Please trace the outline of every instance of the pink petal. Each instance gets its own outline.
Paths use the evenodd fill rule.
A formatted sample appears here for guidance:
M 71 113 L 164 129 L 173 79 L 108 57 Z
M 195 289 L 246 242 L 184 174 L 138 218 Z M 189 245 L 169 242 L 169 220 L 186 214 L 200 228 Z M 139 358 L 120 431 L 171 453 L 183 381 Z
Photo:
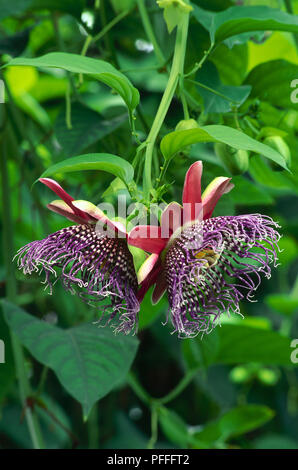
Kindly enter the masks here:
M 151 254 L 143 263 L 138 271 L 137 276 L 139 284 L 141 284 L 148 275 L 149 275 L 159 259 L 159 255 L 157 254 Z
M 169 238 L 176 230 L 182 226 L 183 220 L 183 210 L 180 204 L 176 203 L 177 202 L 172 202 L 166 207 L 161 216 L 161 234 L 163 238 Z
M 60 200 L 55 200 L 51 202 L 51 203 L 47 205 L 48 209 L 65 217 L 70 220 L 79 224 L 83 224 L 86 223 L 86 220 L 75 214 L 70 206 L 65 203 L 64 201 L 59 199 Z
M 230 182 L 232 178 L 222 177 L 217 177 L 208 185 L 204 192 L 202 196 L 204 219 L 210 218 L 216 205 L 218 201 L 222 195 L 228 193 L 235 185 Z
M 201 209 L 201 179 L 203 168 L 202 160 L 197 162 L 193 163 L 187 172 L 185 178 L 183 192 L 183 196 L 184 224 L 192 220 L 196 220 L 200 217 Z
M 106 224 L 113 232 L 119 234 L 117 235 L 125 239 L 127 234 L 126 229 L 122 223 L 117 221 L 113 221 L 107 217 L 107 215 L 100 209 L 89 201 L 81 200 L 72 201 L 72 205 L 77 209 L 86 214 L 94 220 L 99 220 L 104 225 Z
M 156 282 L 152 295 L 152 302 L 153 304 L 157 304 L 159 300 L 160 300 L 167 289 L 167 285 L 163 272 L 161 272 L 158 276 L 156 280 Z
M 160 254 L 165 247 L 169 238 L 161 238 L 161 227 L 155 226 L 149 226 L 141 225 L 133 228 L 130 232 L 128 236 L 128 242 L 130 245 L 138 247 L 150 253 Z
M 48 187 L 60 197 L 68 206 L 72 208 L 74 213 L 82 218 L 86 220 L 88 220 L 88 218 L 83 212 L 78 209 L 74 208 L 72 202 L 74 199 L 58 184 L 55 180 L 48 178 L 40 178 L 39 181 L 46 185 Z
M 197 161 L 191 165 L 186 174 L 184 183 L 183 194 L 183 203 L 201 203 L 201 179 L 203 168 L 202 161 Z

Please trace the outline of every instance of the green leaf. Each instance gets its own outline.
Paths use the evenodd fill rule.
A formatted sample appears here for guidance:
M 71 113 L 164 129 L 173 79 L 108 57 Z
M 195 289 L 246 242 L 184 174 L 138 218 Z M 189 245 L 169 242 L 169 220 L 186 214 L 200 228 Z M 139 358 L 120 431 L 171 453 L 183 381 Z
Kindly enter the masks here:
M 64 330 L 37 319 L 18 307 L 4 300 L 2 304 L 6 321 L 11 329 L 18 337 L 22 343 L 38 361 L 52 369 L 65 389 L 82 404 L 85 419 L 86 419 L 94 403 L 106 395 L 123 380 L 129 370 L 137 350 L 138 342 L 136 338 L 131 336 L 115 335 L 109 327 L 99 328 L 91 324 L 85 324 Z
M 260 154 L 280 165 L 282 168 L 287 169 L 287 167 L 283 157 L 276 151 L 270 147 L 259 142 L 242 132 L 230 127 L 221 125 L 209 125 L 200 128 L 177 131 L 168 134 L 162 139 L 160 147 L 164 157 L 167 160 L 173 157 L 178 152 L 189 145 L 201 142 L 222 142 L 236 149 L 241 149 L 255 152 Z
M 209 32 L 210 38 L 212 43 L 218 43 L 226 39 L 239 34 L 256 31 L 279 30 L 279 31 L 298 32 L 298 20 L 297 16 L 286 13 L 280 10 L 264 6 L 235 6 L 218 13 L 213 13 L 194 6 L 194 16 Z
M 215 329 L 212 333 L 208 335 L 204 335 L 200 340 L 187 340 L 183 341 L 182 346 L 183 356 L 186 362 L 188 369 L 195 369 L 199 367 L 205 369 L 215 361 L 217 357 L 220 345 L 219 338 L 218 329 Z
M 232 437 L 242 435 L 260 427 L 273 418 L 274 412 L 266 406 L 249 404 L 247 405 L 239 406 L 227 412 L 214 422 L 207 424 L 201 432 L 197 432 L 194 437 L 207 442 L 226 441 Z
M 77 18 L 80 18 L 81 13 L 85 6 L 85 0 L 76 0 L 75 2 L 72 0 L 15 0 L 12 2 L 8 2 L 5 0 L 0 0 L 0 20 L 7 17 L 12 16 L 16 17 L 18 15 L 25 13 L 28 9 L 37 10 L 44 10 L 46 9 L 54 11 L 60 11 L 71 14 Z
M 252 97 L 257 97 L 260 99 L 268 102 L 275 106 L 283 108 L 290 108 L 297 109 L 297 105 L 291 99 L 292 88 L 290 86 L 291 82 L 298 77 L 298 66 L 285 60 L 274 60 L 257 65 L 254 69 L 253 68 L 244 82 L 252 86 Z
M 298 442 L 290 437 L 286 436 L 282 434 L 269 433 L 258 437 L 253 441 L 253 448 L 258 449 L 288 449 L 298 449 Z
M 283 267 L 287 266 L 295 261 L 297 261 L 298 255 L 298 246 L 297 242 L 295 238 L 291 236 L 284 235 L 279 242 L 279 247 L 281 251 L 279 254 L 279 261 Z
M 175 27 L 183 21 L 184 16 L 189 14 L 192 10 L 192 7 L 182 0 L 171 1 L 167 0 L 158 0 L 158 4 L 160 8 L 164 8 L 164 19 L 167 25 L 168 31 L 170 34 Z
M 212 62 L 207 62 L 199 72 L 196 77 L 196 86 L 198 93 L 202 96 L 204 103 L 204 109 L 206 113 L 225 113 L 231 111 L 233 107 L 239 107 L 246 100 L 249 95 L 251 90 L 251 86 L 230 86 L 222 84 L 219 78 L 218 72 L 215 66 Z
M 207 446 L 206 442 L 203 442 L 198 438 L 195 439 L 193 435 L 190 433 L 189 428 L 182 418 L 173 410 L 162 406 L 158 408 L 158 415 L 160 424 L 164 434 L 170 442 L 182 448 L 187 448 L 190 446 L 197 448 L 206 448 Z
M 26 9 L 30 7 L 32 0 L 14 0 L 14 2 L 8 2 L 5 0 L 1 0 L 0 3 L 0 20 L 10 16 L 16 16 L 21 14 L 26 11 Z
M 187 448 L 189 439 L 187 427 L 186 423 L 182 419 L 175 411 L 169 409 L 161 406 L 158 410 L 159 420 L 162 429 L 165 435 L 169 441 L 177 445 L 182 448 Z
M 248 178 L 240 176 L 233 176 L 233 182 L 235 186 L 231 192 L 230 195 L 231 200 L 237 205 L 253 206 L 256 205 L 268 205 L 273 204 L 274 200 L 263 187 L 255 183 L 251 182 Z M 247 194 L 250 194 L 248 199 Z
M 266 304 L 271 308 L 276 311 L 285 315 L 291 315 L 296 311 L 298 310 L 298 298 L 292 297 L 290 295 L 282 294 L 270 294 L 272 295 L 268 295 L 265 299 Z
M 250 159 L 249 171 L 254 180 L 259 183 L 265 186 L 274 189 L 278 193 L 284 192 L 297 194 L 298 190 L 297 185 L 294 179 L 294 175 L 289 173 L 272 171 L 272 170 L 262 158 L 258 155 L 253 155 Z
M 290 339 L 274 331 L 267 330 L 246 326 L 226 324 L 221 327 L 219 331 L 219 336 L 220 346 L 216 360 L 217 363 L 229 364 L 255 362 L 262 363 L 265 365 L 291 365 L 290 356 Z
M 246 76 L 248 63 L 248 48 L 247 44 L 237 45 L 230 49 L 223 43 L 218 45 L 212 54 L 209 60 L 215 64 L 217 68 L 221 81 L 225 84 L 237 86 L 241 85 Z
M 110 0 L 111 3 L 114 9 L 117 14 L 121 13 L 121 12 L 126 10 L 130 10 L 136 2 L 136 0 Z
M 40 398 L 43 404 L 51 414 L 51 417 L 42 407 L 41 409 L 38 405 L 34 407 L 40 423 L 41 431 L 46 449 L 53 449 L 69 447 L 69 437 L 66 431 L 71 429 L 71 425 L 70 420 L 62 407 L 50 397 L 47 395 L 42 395 Z M 10 403 L 4 407 L 0 421 L 0 432 L 8 437 L 19 447 L 28 449 L 32 449 L 32 442 L 27 425 L 25 420 L 21 420 L 20 417 L 23 411 L 21 404 Z M 53 419 L 53 415 L 62 424 L 60 425 Z
M 83 10 L 86 5 L 86 0 L 75 0 L 77 1 L 69 0 L 31 0 L 30 8 L 34 10 L 42 10 L 46 9 L 52 11 L 60 11 L 71 14 L 75 17 L 79 19 Z
M 118 177 L 126 183 L 130 183 L 133 179 L 134 171 L 132 165 L 128 162 L 120 157 L 111 154 L 103 153 L 97 153 L 93 154 L 87 154 L 69 158 L 50 167 L 40 177 L 48 177 L 56 173 L 62 173 L 87 170 L 99 170 L 108 172 Z
M 267 329 L 256 327 L 229 323 L 231 324 L 224 324 L 208 335 L 205 335 L 202 340 L 197 338 L 194 340 L 185 340 L 182 345 L 183 354 L 188 367 L 191 369 L 195 367 L 203 367 L 202 356 L 206 365 L 217 364 L 231 364 L 257 362 L 266 365 L 292 365 L 290 358 L 290 339 L 274 331 Z M 214 342 L 213 335 L 217 335 L 214 347 Z
M 139 95 L 138 91 L 125 76 L 113 67 L 110 63 L 100 60 L 82 56 L 77 54 L 58 52 L 54 52 L 35 58 L 16 58 L 11 60 L 7 65 L 10 66 L 18 65 L 40 67 L 46 68 L 48 67 L 61 68 L 70 72 L 87 74 L 111 87 L 112 89 L 116 90 L 123 99 L 131 114 L 139 102 Z
M 15 379 L 15 375 L 13 355 L 12 350 L 9 330 L 6 323 L 5 324 L 2 308 L 0 308 L 0 340 L 4 342 L 4 355 L 5 363 L 0 363 L 0 403 L 6 395 Z
M 62 147 L 63 155 L 77 155 L 88 146 L 98 141 L 118 128 L 127 118 L 127 114 L 126 113 L 109 120 L 105 119 L 94 111 L 79 103 L 74 103 L 71 112 L 71 118 L 72 128 L 68 129 L 66 125 L 65 116 L 65 109 L 59 114 L 55 124 L 55 133 L 58 141 Z

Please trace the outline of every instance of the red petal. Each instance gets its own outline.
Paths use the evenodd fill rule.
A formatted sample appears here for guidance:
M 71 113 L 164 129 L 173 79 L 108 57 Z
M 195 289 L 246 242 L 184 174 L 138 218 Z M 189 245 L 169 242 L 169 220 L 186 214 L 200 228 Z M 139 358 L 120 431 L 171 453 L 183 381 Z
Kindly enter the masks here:
M 161 233 L 163 238 L 170 237 L 173 233 L 175 231 L 182 226 L 183 222 L 183 209 L 180 204 L 176 203 L 177 202 L 172 202 L 166 207 L 161 216 Z
M 208 185 L 202 196 L 204 219 L 210 218 L 216 205 L 218 201 L 222 195 L 228 193 L 235 185 L 230 182 L 232 178 L 222 177 L 217 177 Z
M 202 161 L 198 161 L 191 165 L 191 166 L 187 172 L 185 178 L 183 192 L 183 203 L 184 217 L 187 219 L 183 221 L 185 223 L 200 217 L 201 207 L 200 205 L 201 201 L 201 179 L 203 168 Z
M 128 236 L 128 242 L 130 245 L 138 247 L 150 253 L 160 254 L 165 247 L 169 238 L 161 238 L 161 227 L 155 226 L 149 226 L 141 225 L 133 228 L 130 232 Z
M 184 183 L 183 194 L 183 203 L 201 203 L 201 180 L 202 172 L 203 168 L 202 161 L 197 161 L 191 165 L 189 169 L 186 174 Z
M 88 220 L 88 217 L 81 211 L 73 206 L 72 201 L 74 200 L 55 180 L 48 178 L 40 178 L 39 181 L 46 185 L 48 187 L 54 192 L 70 207 L 71 207 L 74 213 L 79 216 L 85 220 Z

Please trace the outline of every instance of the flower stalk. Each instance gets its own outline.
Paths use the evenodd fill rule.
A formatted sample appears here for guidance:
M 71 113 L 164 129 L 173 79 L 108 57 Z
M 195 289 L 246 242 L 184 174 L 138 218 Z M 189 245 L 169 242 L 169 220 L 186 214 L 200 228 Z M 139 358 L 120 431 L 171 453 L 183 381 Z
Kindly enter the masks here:
M 14 252 L 12 244 L 13 236 L 13 232 L 11 212 L 11 205 L 9 183 L 7 167 L 7 160 L 5 138 L 5 131 L 3 128 L 0 136 L 1 160 L 1 172 L 2 176 L 1 180 L 2 188 L 2 207 L 6 209 L 3 212 L 3 227 L 4 255 L 6 270 L 6 296 L 9 301 L 14 302 L 16 297 L 17 292 L 16 281 L 14 273 L 14 267 L 12 263 Z M 33 410 L 27 406 L 27 399 L 32 395 L 30 386 L 25 367 L 25 360 L 22 347 L 18 339 L 12 331 L 11 333 L 11 341 L 14 359 L 17 375 L 19 387 L 19 392 L 30 436 L 34 449 L 40 449 L 44 447 L 42 436 L 37 418 Z
M 176 40 L 173 60 L 168 82 L 150 131 L 147 138 L 147 144 L 145 156 L 144 175 L 143 181 L 145 198 L 149 200 L 152 187 L 152 178 L 151 174 L 153 151 L 157 137 L 165 118 L 175 92 L 179 82 L 179 78 L 183 76 L 185 53 L 188 33 L 189 15 L 185 14 L 182 19 L 181 22 L 177 27 Z
M 154 52 L 159 63 L 159 66 L 163 66 L 165 63 L 165 58 L 161 49 L 160 48 L 154 33 L 150 20 L 144 1 L 145 0 L 137 0 L 137 3 L 142 22 L 144 29 L 149 40 L 152 44 L 154 49 Z

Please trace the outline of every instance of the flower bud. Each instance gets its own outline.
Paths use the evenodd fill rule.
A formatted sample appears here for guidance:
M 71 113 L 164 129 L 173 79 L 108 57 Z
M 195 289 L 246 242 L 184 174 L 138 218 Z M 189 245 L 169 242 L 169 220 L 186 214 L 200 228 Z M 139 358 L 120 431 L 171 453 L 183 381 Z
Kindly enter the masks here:
M 240 149 L 240 150 L 235 149 L 223 143 L 216 143 L 214 147 L 215 148 L 215 152 L 218 157 L 225 167 L 232 175 L 236 175 L 241 174 L 248 170 L 249 164 L 249 153 L 245 150 Z
M 283 156 L 286 163 L 289 168 L 291 165 L 291 153 L 289 148 L 287 144 L 282 137 L 276 135 L 268 137 L 264 140 L 264 144 L 269 146 L 275 150 Z M 274 171 L 281 171 L 284 169 L 283 168 L 274 162 L 270 161 L 270 163 L 269 163 L 271 167 Z
M 159 7 L 164 9 L 164 17 L 169 33 L 171 33 L 176 26 L 182 22 L 184 16 L 189 14 L 194 8 L 188 4 L 188 0 L 156 0 Z
M 186 120 L 182 120 L 178 122 L 175 129 L 176 131 L 192 129 L 197 128 L 199 127 L 197 123 L 194 119 L 188 119 Z

